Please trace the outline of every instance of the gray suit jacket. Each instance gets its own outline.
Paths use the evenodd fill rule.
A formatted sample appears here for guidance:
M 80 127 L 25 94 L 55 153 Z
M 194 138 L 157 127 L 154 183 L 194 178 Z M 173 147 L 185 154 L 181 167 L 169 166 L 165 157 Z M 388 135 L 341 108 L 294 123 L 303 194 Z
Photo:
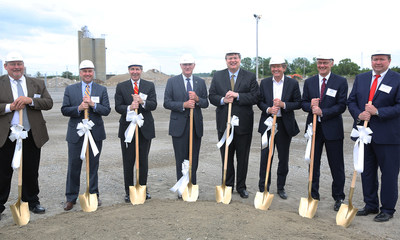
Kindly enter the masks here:
M 183 134 L 187 120 L 190 116 L 190 109 L 183 109 L 183 103 L 188 100 L 188 94 L 185 87 L 185 83 L 183 78 L 181 74 L 176 76 L 169 79 L 166 86 L 164 97 L 164 108 L 171 110 L 169 128 L 169 135 L 175 137 L 179 137 Z M 193 84 L 192 88 L 194 92 L 198 95 L 199 101 L 196 105 L 193 112 L 193 117 L 195 132 L 198 137 L 203 137 L 203 118 L 201 108 L 207 108 L 209 104 L 208 101 L 208 97 L 206 85 L 204 79 L 194 76 L 193 77 Z
M 26 77 L 25 75 L 28 94 L 28 97 L 32 98 L 35 106 L 27 106 L 27 113 L 29 120 L 34 141 L 36 146 L 40 149 L 49 139 L 47 129 L 45 123 L 41 110 L 47 110 L 51 109 L 53 105 L 53 101 L 45 86 L 44 81 L 34 78 Z M 10 79 L 7 74 L 0 77 L 0 146 L 3 146 L 6 141 L 8 137 L 12 119 L 14 112 L 9 113 L 5 113 L 5 109 L 6 105 L 14 101 L 11 88 Z
M 66 140 L 71 143 L 77 143 L 81 137 L 77 133 L 77 126 L 84 118 L 84 111 L 78 112 L 78 107 L 81 103 L 83 98 L 82 93 L 82 84 L 81 82 L 66 87 L 64 94 L 63 103 L 61 109 L 62 115 L 70 117 L 68 125 Z M 111 110 L 107 91 L 106 87 L 100 85 L 92 82 L 91 97 L 98 96 L 99 98 L 99 103 L 96 104 L 96 110 L 89 108 L 89 119 L 95 124 L 92 128 L 91 133 L 95 141 L 100 141 L 105 139 L 106 137 L 102 116 L 107 116 Z

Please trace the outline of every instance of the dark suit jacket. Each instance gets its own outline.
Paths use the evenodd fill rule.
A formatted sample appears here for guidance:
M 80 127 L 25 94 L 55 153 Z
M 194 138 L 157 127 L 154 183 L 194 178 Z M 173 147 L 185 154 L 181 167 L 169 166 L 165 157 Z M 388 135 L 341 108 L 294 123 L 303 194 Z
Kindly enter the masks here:
M 81 103 L 83 98 L 82 93 L 82 82 L 67 86 L 64 93 L 63 104 L 61 108 L 61 113 L 65 116 L 71 117 L 70 118 L 67 131 L 66 140 L 71 143 L 76 143 L 79 141 L 80 137 L 77 132 L 77 126 L 84 118 L 84 111 L 78 112 L 78 107 Z M 95 141 L 103 141 L 106 137 L 102 116 L 107 116 L 111 110 L 108 96 L 106 87 L 100 85 L 93 82 L 90 97 L 99 96 L 99 103 L 96 104 L 96 110 L 89 108 L 89 119 L 95 124 L 92 128 L 91 133 Z
M 379 111 L 379 116 L 372 116 L 369 122 L 369 126 L 373 132 L 372 137 L 372 141 L 379 144 L 400 144 L 400 74 L 389 69 L 375 93 L 372 103 Z M 353 87 L 348 99 L 348 106 L 351 114 L 354 119 L 354 127 L 356 127 L 357 121 L 359 114 L 365 110 L 365 105 L 368 101 L 369 94 L 372 78 L 372 71 L 363 73 L 356 76 Z M 380 88 L 383 84 L 391 88 L 389 92 L 382 91 Z
M 326 86 L 324 96 L 322 101 L 319 105 L 322 111 L 323 115 L 321 118 L 321 125 L 324 136 L 327 140 L 339 140 L 344 138 L 344 134 L 342 114 L 346 109 L 346 105 L 348 89 L 348 84 L 346 79 L 338 75 L 331 73 Z M 308 124 L 312 122 L 313 118 L 311 107 L 311 99 L 316 98 L 320 98 L 319 81 L 319 76 L 315 75 L 305 81 L 303 90 L 302 105 L 302 110 L 308 113 L 305 130 Z M 335 97 L 326 94 L 329 89 L 336 91 Z
M 142 113 L 144 120 L 143 126 L 139 130 L 148 141 L 155 137 L 155 131 L 154 120 L 151 111 L 155 110 L 157 106 L 157 101 L 154 83 L 147 81 L 143 79 L 140 79 L 139 89 L 139 93 L 147 94 L 147 98 L 145 108 L 139 105 L 138 114 Z M 118 137 L 122 139 L 126 139 L 125 138 L 124 134 L 130 123 L 126 121 L 127 107 L 131 104 L 133 99 L 132 95 L 134 92 L 131 79 L 120 83 L 116 86 L 115 101 L 115 110 L 122 115 L 121 116 L 119 121 L 120 125 L 119 128 Z
M 188 122 L 187 120 L 190 116 L 190 109 L 183 109 L 183 103 L 188 100 L 188 94 L 185 87 L 185 83 L 182 74 L 176 76 L 169 79 L 166 86 L 164 97 L 164 108 L 171 110 L 169 128 L 169 135 L 176 137 L 181 137 L 184 131 L 184 127 Z M 203 118 L 201 108 L 207 108 L 209 104 L 208 101 L 208 96 L 205 81 L 201 78 L 193 76 L 193 84 L 192 88 L 199 98 L 199 102 L 196 105 L 193 111 L 193 117 L 195 132 L 198 137 L 203 137 Z
M 235 99 L 232 105 L 232 115 L 235 115 L 239 117 L 239 126 L 235 128 L 235 133 L 240 134 L 248 134 L 252 133 L 253 129 L 254 116 L 253 107 L 258 101 L 258 96 L 259 88 L 255 74 L 240 68 L 233 91 L 239 93 L 239 100 Z M 216 110 L 216 116 L 217 130 L 220 132 L 224 132 L 226 128 L 228 109 L 228 104 L 221 105 L 220 101 L 231 88 L 228 68 L 220 71 L 215 72 L 211 84 L 209 91 L 209 97 L 210 103 L 217 107 Z
M 28 97 L 32 98 L 34 105 L 32 107 L 28 105 L 26 107 L 32 134 L 36 147 L 41 148 L 49 139 L 47 130 L 43 116 L 41 110 L 47 110 L 51 109 L 53 105 L 53 101 L 45 86 L 44 81 L 38 79 L 27 77 L 25 75 L 28 94 Z M 9 136 L 9 132 L 11 125 L 11 121 L 13 117 L 14 112 L 9 113 L 5 113 L 5 106 L 13 102 L 14 100 L 11 88 L 10 79 L 8 75 L 4 75 L 0 77 L 0 146 L 3 146 L 6 140 Z M 33 97 L 39 95 L 41 97 Z
M 285 76 L 283 86 L 281 101 L 285 102 L 286 109 L 281 109 L 282 119 L 284 127 L 289 136 L 293 136 L 297 135 L 300 131 L 296 122 L 295 117 L 294 110 L 301 109 L 301 95 L 298 82 L 291 78 Z M 260 89 L 260 99 L 257 105 L 262 112 L 260 119 L 258 131 L 259 133 L 263 134 L 267 128 L 267 127 L 264 123 L 266 119 L 272 115 L 267 113 L 266 111 L 268 108 L 273 106 L 273 82 L 272 77 L 261 80 Z

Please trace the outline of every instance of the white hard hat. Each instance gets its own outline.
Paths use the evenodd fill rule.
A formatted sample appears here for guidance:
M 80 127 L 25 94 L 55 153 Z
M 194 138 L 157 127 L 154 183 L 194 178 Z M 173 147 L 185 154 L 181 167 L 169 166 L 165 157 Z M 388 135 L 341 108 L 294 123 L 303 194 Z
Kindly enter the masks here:
M 226 53 L 226 55 L 235 54 L 239 54 L 240 56 L 240 52 L 235 50 L 236 49 L 229 49 Z
M 140 67 L 142 70 L 143 66 L 141 64 L 135 63 L 131 63 L 133 64 L 128 65 L 128 69 L 134 66 L 136 67 Z
M 94 69 L 95 68 L 93 62 L 89 60 L 83 60 L 80 65 L 80 69 L 85 69 L 90 68 Z
M 185 54 L 181 56 L 180 60 L 180 64 L 194 64 L 195 62 L 195 60 L 193 56 L 189 54 Z
M 334 60 L 332 56 L 330 55 L 323 54 L 319 54 L 316 58 L 318 61 L 318 59 L 327 60 L 332 60 L 333 61 Z
M 279 56 L 275 56 L 277 57 L 272 57 L 270 60 L 269 65 L 278 64 L 286 64 L 286 62 L 284 58 Z
M 5 60 L 6 62 L 17 61 L 23 61 L 23 59 L 22 55 L 17 52 L 11 52 L 6 56 L 6 60 Z
M 382 55 L 392 56 L 390 55 L 392 54 L 388 52 L 390 51 L 383 50 L 377 50 L 373 52 L 371 56 Z

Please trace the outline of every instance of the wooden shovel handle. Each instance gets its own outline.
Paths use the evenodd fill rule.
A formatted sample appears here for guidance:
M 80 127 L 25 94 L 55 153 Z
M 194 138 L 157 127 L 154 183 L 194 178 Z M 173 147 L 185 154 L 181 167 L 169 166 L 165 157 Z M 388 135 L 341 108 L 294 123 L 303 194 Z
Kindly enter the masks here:
M 89 156 L 89 141 L 88 141 L 85 155 L 86 161 L 86 179 L 87 179 L 86 183 L 87 191 L 89 191 L 89 189 L 90 183 L 89 185 L 90 177 L 90 168 L 89 161 L 90 163 Z M 90 120 L 89 119 L 89 111 L 90 110 L 86 109 L 84 111 L 84 119 Z
M 273 120 L 271 132 L 271 141 L 270 141 L 268 157 L 267 164 L 266 174 L 265 183 L 265 190 L 263 191 L 267 191 L 267 189 L 269 174 L 271 165 L 271 161 L 274 147 L 274 143 L 275 129 L 277 116 L 275 115 L 274 114 Z
M 317 119 L 317 115 L 315 114 L 313 114 L 313 133 L 312 137 L 311 154 L 310 160 L 309 175 L 309 182 L 312 182 L 313 174 L 314 160 L 315 142 L 316 129 Z
M 135 133 L 135 153 L 136 155 L 135 156 L 136 168 L 138 171 L 139 167 L 139 139 L 138 124 L 136 124 Z M 138 109 L 135 109 L 136 114 L 138 114 Z M 138 179 L 138 176 L 137 177 Z
M 192 177 L 192 170 L 193 146 L 193 112 L 194 111 L 191 107 L 190 112 L 190 126 L 189 143 L 189 183 L 191 183 Z
M 19 191 L 22 191 L 22 169 L 23 157 L 23 153 L 22 151 L 20 162 L 20 166 L 18 170 L 18 178 L 19 194 L 19 198 L 21 198 L 22 194 L 23 193 Z M 19 111 L 19 124 L 22 125 L 23 123 L 23 111 L 21 108 Z M 23 151 L 23 150 L 24 149 L 20 150 Z
M 227 164 L 228 158 L 229 146 L 227 143 L 227 141 L 230 135 L 231 121 L 231 117 L 232 103 L 229 103 L 228 108 L 227 124 L 226 133 L 225 149 L 224 160 L 224 165 L 223 167 L 224 171 L 223 180 L 223 184 L 225 184 L 226 178 Z

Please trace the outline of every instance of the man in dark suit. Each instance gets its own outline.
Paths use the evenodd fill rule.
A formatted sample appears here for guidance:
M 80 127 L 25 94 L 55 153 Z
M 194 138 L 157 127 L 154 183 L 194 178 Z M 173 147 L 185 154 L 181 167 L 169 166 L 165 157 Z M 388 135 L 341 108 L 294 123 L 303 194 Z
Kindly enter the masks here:
M 128 66 L 128 70 L 131 76 L 129 80 L 119 83 L 116 88 L 115 99 L 115 110 L 121 114 L 120 120 L 118 136 L 120 139 L 123 161 L 123 165 L 125 192 L 125 202 L 130 203 L 129 192 L 129 186 L 133 186 L 133 172 L 135 164 L 135 137 L 126 135 L 126 131 L 131 123 L 126 120 L 127 114 L 134 112 L 137 108 L 138 114 L 142 114 L 143 118 L 143 125 L 138 128 L 139 136 L 139 185 L 147 185 L 148 165 L 148 156 L 150 149 L 151 141 L 155 136 L 155 131 L 154 120 L 151 111 L 155 110 L 157 106 L 157 101 L 154 83 L 140 78 L 143 70 L 142 64 L 133 64 Z M 146 195 L 146 199 L 150 199 L 151 197 L 147 191 Z M 126 142 L 127 137 L 133 140 Z
M 18 53 L 8 53 L 4 66 L 9 75 L 0 76 L 0 216 L 5 209 L 4 205 L 7 201 L 10 192 L 13 169 L 11 165 L 14 153 L 16 142 L 9 139 L 11 125 L 19 125 L 19 110 L 23 110 L 24 124 L 23 124 L 25 131 L 28 131 L 28 137 L 23 140 L 22 156 L 23 162 L 23 167 L 22 180 L 23 184 L 22 191 L 22 201 L 28 202 L 30 210 L 35 213 L 44 213 L 45 209 L 40 204 L 38 195 L 39 193 L 38 174 L 40 159 L 41 148 L 49 139 L 44 119 L 41 110 L 47 110 L 51 109 L 53 105 L 53 101 L 45 86 L 44 82 L 41 80 L 24 76 L 24 62 L 22 56 Z M 20 95 L 19 90 L 23 90 Z
M 398 197 L 398 185 L 400 146 L 400 74 L 389 69 L 391 58 L 391 54 L 387 52 L 378 51 L 371 56 L 371 62 L 373 70 L 356 76 L 353 87 L 348 99 L 348 104 L 349 110 L 354 120 L 354 128 L 358 124 L 363 124 L 363 121 L 369 121 L 369 128 L 373 131 L 371 143 L 365 145 L 364 152 L 364 170 L 361 175 L 365 207 L 357 212 L 357 216 L 365 216 L 372 213 L 376 213 L 381 212 L 373 219 L 378 222 L 384 222 L 393 217 Z M 378 175 L 378 166 L 381 172 L 380 200 L 381 206 L 379 210 L 379 203 L 378 190 L 379 186 Z
M 218 134 L 218 139 L 221 139 L 226 129 L 228 109 L 228 104 L 232 102 L 232 115 L 236 115 L 239 119 L 239 126 L 235 127 L 233 140 L 229 146 L 226 185 L 234 187 L 235 174 L 234 163 L 234 156 L 236 152 L 237 164 L 237 174 L 236 189 L 242 198 L 248 198 L 249 195 L 246 189 L 246 179 L 248 166 L 248 162 L 252 137 L 254 117 L 253 107 L 258 101 L 258 96 L 259 88 L 255 74 L 240 68 L 241 58 L 240 53 L 229 51 L 225 56 L 226 63 L 228 68 L 220 71 L 215 72 L 211 84 L 209 91 L 209 97 L 210 103 L 216 106 L 216 122 Z M 220 147 L 222 162 L 224 162 L 224 154 L 225 156 L 224 146 Z
M 84 136 L 78 136 L 77 124 L 81 123 L 85 116 L 84 111 L 88 110 L 89 114 L 89 118 L 94 124 L 91 130 L 92 135 L 99 152 L 95 157 L 92 150 L 92 145 L 89 150 L 89 168 L 90 172 L 89 177 L 89 190 L 90 194 L 96 194 L 99 198 L 98 181 L 98 176 L 99 160 L 102 147 L 102 142 L 106 137 L 102 116 L 107 116 L 111 110 L 107 91 L 106 87 L 100 85 L 93 82 L 95 72 L 93 63 L 89 60 L 83 60 L 80 65 L 80 74 L 81 82 L 68 86 L 65 89 L 61 111 L 64 116 L 70 117 L 67 131 L 66 140 L 68 143 L 68 168 L 66 184 L 66 202 L 63 210 L 68 211 L 72 209 L 79 194 L 80 182 L 80 176 L 82 164 L 81 153 L 82 147 L 84 140 Z M 98 197 L 98 207 L 102 204 Z
M 182 74 L 176 76 L 169 79 L 167 83 L 164 95 L 164 108 L 171 110 L 169 128 L 169 133 L 172 137 L 176 164 L 177 181 L 182 177 L 182 164 L 185 159 L 189 160 L 189 147 L 190 109 L 193 109 L 193 125 L 194 129 L 193 134 L 192 179 L 192 183 L 196 185 L 196 173 L 198 166 L 198 161 L 201 142 L 201 138 L 203 135 L 203 118 L 201 108 L 207 108 L 209 104 L 206 85 L 204 79 L 192 75 L 195 65 L 194 57 L 186 54 L 181 57 L 180 62 L 180 66 L 182 70 Z M 182 197 L 178 193 L 178 198 Z
M 312 184 L 312 190 L 311 194 L 314 199 L 320 200 L 319 189 L 319 184 L 321 157 L 323 145 L 325 146 L 328 162 L 333 180 L 332 185 L 332 196 L 335 201 L 333 210 L 338 211 L 345 197 L 344 190 L 345 179 L 343 145 L 344 134 L 342 114 L 346 109 L 346 105 L 348 88 L 348 84 L 346 79 L 330 72 L 334 63 L 333 58 L 326 56 L 319 56 L 317 59 L 317 66 L 319 74 L 307 79 L 304 84 L 302 100 L 302 110 L 308 113 L 306 124 L 306 131 L 308 126 L 313 120 L 313 113 L 318 116 L 315 141 L 314 166 Z
M 289 171 L 289 150 L 292 137 L 297 135 L 300 131 L 296 121 L 294 111 L 301 108 L 301 95 L 298 82 L 291 78 L 284 76 L 286 69 L 286 60 L 280 57 L 272 57 L 269 63 L 273 76 L 262 80 L 260 86 L 260 99 L 258 103 L 258 107 L 262 111 L 258 131 L 262 136 L 268 128 L 264 123 L 269 117 L 277 116 L 277 130 L 273 148 L 277 147 L 279 162 L 277 172 L 277 188 L 279 196 L 283 199 L 287 199 L 287 195 L 284 188 L 286 182 L 286 178 Z M 259 178 L 259 191 L 264 193 L 267 162 L 269 151 L 268 144 L 261 152 L 261 156 Z M 267 186 L 269 191 L 271 175 L 270 173 Z M 271 133 L 269 130 L 268 135 L 268 140 Z

